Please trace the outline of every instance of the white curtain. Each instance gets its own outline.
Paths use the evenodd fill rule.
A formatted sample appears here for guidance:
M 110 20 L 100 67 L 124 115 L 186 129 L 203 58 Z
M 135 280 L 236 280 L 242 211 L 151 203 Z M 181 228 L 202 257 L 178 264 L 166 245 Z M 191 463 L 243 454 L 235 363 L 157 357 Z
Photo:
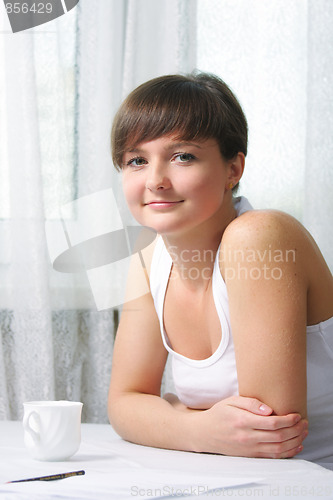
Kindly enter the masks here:
M 107 394 L 117 313 L 112 309 L 98 311 L 85 273 L 60 273 L 51 268 L 44 223 L 57 224 L 61 213 L 66 224 L 77 216 L 69 202 L 112 188 L 125 225 L 132 220 L 123 202 L 118 176 L 111 163 L 109 139 L 112 117 L 122 98 L 139 83 L 164 73 L 189 72 L 196 68 L 218 74 L 234 89 L 244 107 L 250 125 L 250 140 L 246 174 L 241 184 L 241 191 L 257 208 L 270 207 L 288 211 L 301 220 L 316 238 L 326 258 L 333 268 L 332 250 L 333 172 L 332 166 L 333 78 L 333 5 L 331 0 L 151 0 L 80 0 L 77 7 L 61 18 L 26 32 L 12 34 L 3 14 L 0 41 L 1 74 L 0 80 L 0 419 L 21 419 L 23 401 L 34 399 L 77 399 L 84 403 L 83 420 L 93 422 L 105 422 Z
M 112 309 L 98 312 L 85 273 L 58 273 L 51 268 L 45 232 L 45 223 L 56 228 L 61 214 L 66 223 L 77 217 L 69 202 L 108 188 L 113 189 L 125 222 L 130 220 L 118 188 L 119 180 L 111 163 L 109 139 L 112 117 L 125 93 L 142 81 L 159 74 L 193 70 L 195 52 L 191 50 L 191 34 L 183 19 L 195 19 L 195 2 L 178 0 L 100 0 L 96 2 L 81 0 L 77 8 L 53 22 L 26 32 L 11 34 L 6 17 L 2 17 L 1 62 L 5 70 L 1 80 L 1 168 L 6 185 L 1 224 L 0 346 L 0 419 L 21 419 L 23 401 L 35 399 L 75 399 L 84 402 L 83 421 L 107 422 L 106 404 L 111 364 L 116 312 Z
M 2 245 L 6 249 L 1 264 L 1 344 L 0 417 L 4 419 L 21 419 L 23 401 L 39 399 L 62 399 L 83 400 L 85 407 L 84 419 L 92 421 L 106 420 L 105 402 L 113 339 L 113 312 L 98 313 L 88 305 L 82 309 L 82 290 L 85 284 L 83 277 L 58 276 L 51 268 L 46 246 L 45 221 L 55 219 L 59 203 L 70 200 L 74 193 L 74 169 L 70 169 L 72 176 L 67 172 L 68 158 L 74 156 L 74 145 L 69 130 L 73 127 L 76 117 L 67 93 L 74 81 L 71 66 L 74 35 L 69 33 L 76 25 L 70 17 L 64 17 L 37 32 L 11 34 L 5 33 L 2 38 L 2 51 L 4 70 L 1 121 L 7 141 L 2 140 L 2 168 L 7 167 L 9 199 L 7 219 L 1 221 Z
M 333 2 L 329 0 L 210 0 L 198 0 L 198 19 L 197 64 L 200 69 L 218 74 L 230 85 L 241 101 L 249 122 L 249 150 L 244 177 L 241 182 L 240 193 L 248 197 L 255 208 L 271 208 L 283 210 L 297 217 L 314 236 L 333 271 L 333 195 L 333 31 Z

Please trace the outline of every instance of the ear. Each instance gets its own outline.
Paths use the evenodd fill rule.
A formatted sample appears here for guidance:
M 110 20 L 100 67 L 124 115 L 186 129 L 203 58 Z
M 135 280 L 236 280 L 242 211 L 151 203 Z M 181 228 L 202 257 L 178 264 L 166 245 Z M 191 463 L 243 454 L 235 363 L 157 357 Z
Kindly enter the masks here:
M 243 174 L 245 166 L 245 155 L 241 152 L 239 152 L 233 159 L 228 162 L 228 174 L 226 186 L 227 189 L 230 189 L 230 185 L 236 186 L 240 180 Z

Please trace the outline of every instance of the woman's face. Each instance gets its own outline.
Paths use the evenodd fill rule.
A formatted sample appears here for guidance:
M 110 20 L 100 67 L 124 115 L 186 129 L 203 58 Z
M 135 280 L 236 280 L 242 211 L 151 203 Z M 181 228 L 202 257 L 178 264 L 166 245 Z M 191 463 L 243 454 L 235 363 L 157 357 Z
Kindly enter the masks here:
M 223 221 L 223 202 L 231 180 L 231 169 L 228 162 L 222 158 L 218 145 L 215 139 L 200 141 L 195 140 L 187 142 L 181 141 L 172 136 L 161 136 L 158 139 L 138 144 L 133 150 L 125 152 L 123 159 L 122 179 L 124 192 L 130 211 L 139 223 L 152 228 L 161 234 L 170 234 L 197 228 L 212 218 Z

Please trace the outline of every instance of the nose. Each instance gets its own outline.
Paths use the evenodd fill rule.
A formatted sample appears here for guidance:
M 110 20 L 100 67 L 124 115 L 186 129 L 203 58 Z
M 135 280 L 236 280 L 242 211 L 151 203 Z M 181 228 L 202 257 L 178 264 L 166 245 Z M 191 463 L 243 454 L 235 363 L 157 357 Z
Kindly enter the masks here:
M 150 165 L 149 169 L 147 169 L 146 185 L 145 186 L 148 190 L 153 191 L 168 189 L 171 184 L 170 180 L 168 176 L 166 168 L 160 165 Z

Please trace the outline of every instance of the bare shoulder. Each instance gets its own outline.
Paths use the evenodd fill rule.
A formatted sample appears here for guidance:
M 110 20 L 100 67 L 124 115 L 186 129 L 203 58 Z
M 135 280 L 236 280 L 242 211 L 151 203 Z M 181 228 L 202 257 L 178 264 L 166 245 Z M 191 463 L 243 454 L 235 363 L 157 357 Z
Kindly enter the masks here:
M 310 258 L 317 262 L 323 261 L 323 258 L 314 240 L 310 234 L 298 220 L 292 216 L 284 212 L 276 210 L 251 210 L 243 214 L 235 219 L 229 224 L 224 233 L 221 242 L 221 251 L 225 258 L 232 256 L 233 260 L 237 255 L 244 260 L 244 253 L 252 254 L 252 261 L 257 261 L 264 262 L 264 257 L 266 258 L 297 263 L 297 268 L 306 267 Z
M 311 236 L 300 222 L 292 216 L 284 212 L 276 210 L 252 210 L 246 212 L 232 221 L 225 230 L 222 240 L 221 245 L 239 243 L 243 242 L 247 245 L 252 244 L 261 244 L 269 241 L 272 245 L 276 240 L 280 244 L 284 242 L 289 241 L 309 243 L 311 239 Z
M 222 276 L 229 286 L 231 277 L 236 276 L 240 278 L 239 283 L 244 286 L 242 280 L 244 276 L 254 278 L 246 283 L 252 281 L 257 287 L 259 283 L 281 285 L 285 291 L 292 286 L 299 286 L 298 293 L 305 290 L 307 294 L 307 324 L 315 324 L 332 316 L 332 308 L 333 278 L 330 270 L 314 239 L 299 221 L 290 215 L 281 211 L 273 210 L 253 210 L 245 213 L 232 221 L 226 229 L 222 237 L 219 263 Z
M 234 219 L 227 227 L 223 235 L 221 242 L 221 248 L 227 256 L 227 250 L 240 249 L 266 249 L 272 251 L 290 252 L 297 256 L 297 263 L 309 269 L 309 262 L 311 262 L 311 269 L 316 272 L 316 266 L 322 268 L 325 273 L 330 275 L 328 267 L 315 240 L 306 228 L 294 217 L 282 211 L 274 210 L 251 210 Z
M 302 225 L 293 217 L 283 212 L 275 210 L 252 210 L 243 214 L 230 223 L 223 234 L 219 261 L 221 273 L 224 279 L 228 278 L 228 270 L 235 272 L 240 266 L 247 268 L 247 275 L 254 275 L 256 271 L 261 277 L 265 275 L 266 280 L 268 270 L 278 272 L 276 268 L 281 272 L 297 275 L 302 278 L 305 287 L 307 279 L 306 263 L 309 247 L 310 236 Z

